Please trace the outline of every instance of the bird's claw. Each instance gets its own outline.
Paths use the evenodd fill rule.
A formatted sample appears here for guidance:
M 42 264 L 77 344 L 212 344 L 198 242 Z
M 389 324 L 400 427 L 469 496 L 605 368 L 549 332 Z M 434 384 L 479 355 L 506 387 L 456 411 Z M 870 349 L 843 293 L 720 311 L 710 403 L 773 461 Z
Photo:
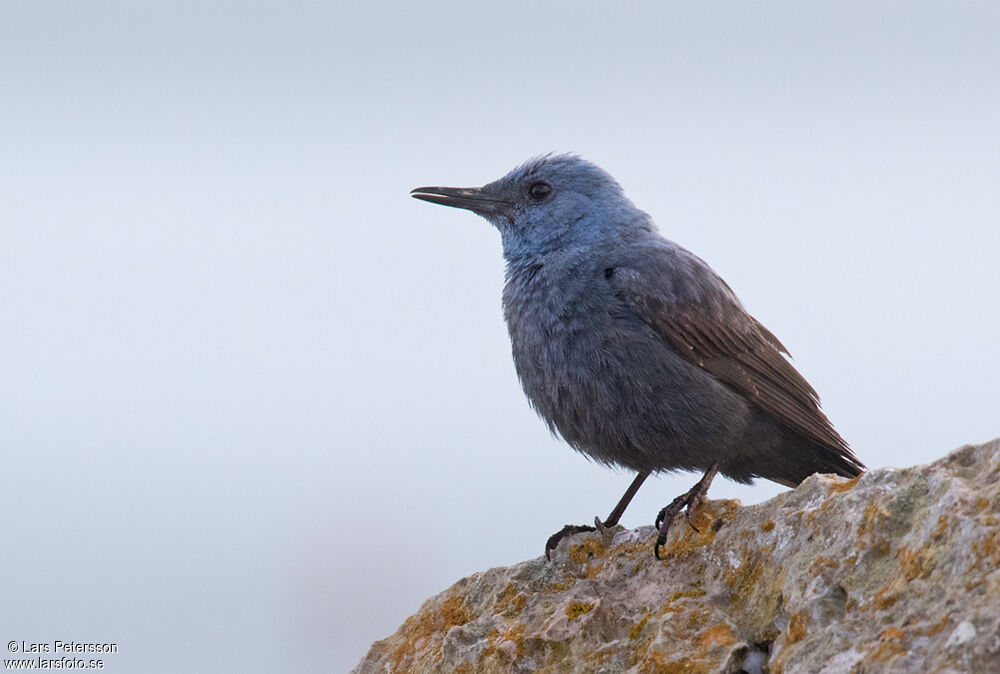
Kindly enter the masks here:
M 668 505 L 660 510 L 655 521 L 655 526 L 658 530 L 658 535 L 654 547 L 654 554 L 657 559 L 662 559 L 660 555 L 660 547 L 665 545 L 668 531 L 673 521 L 680 512 L 684 510 L 687 523 L 697 534 L 701 531 L 693 524 L 692 511 L 696 509 L 703 499 L 698 493 L 693 490 L 677 497 Z
M 700 530 L 694 525 L 691 513 L 693 508 L 694 507 L 690 506 L 685 509 L 685 514 L 686 520 L 691 529 L 696 533 L 700 533 Z M 700 506 L 700 500 L 698 504 Z
M 660 560 L 660 547 L 665 544 L 668 531 L 674 519 L 681 510 L 685 510 L 687 523 L 696 533 L 700 533 L 697 527 L 693 524 L 692 513 L 705 499 L 710 485 L 718 470 L 718 464 L 713 464 L 699 481 L 687 492 L 677 497 L 667 506 L 660 510 L 656 518 L 655 523 L 658 533 L 657 539 L 654 548 L 654 555 Z
M 670 523 L 683 508 L 687 505 L 687 500 L 690 494 L 686 493 L 677 497 L 669 504 L 661 509 L 656 517 L 654 526 L 658 529 L 663 529 L 664 522 L 669 529 Z
M 594 527 L 598 534 L 603 538 L 607 538 L 611 532 L 611 528 L 605 526 L 602 520 L 597 516 L 595 516 L 594 523 Z
M 661 546 L 665 545 L 666 541 L 666 530 L 661 530 L 658 534 L 656 541 L 654 545 L 654 554 L 657 560 L 661 560 L 663 559 L 660 555 L 660 550 Z
M 604 532 L 603 524 L 598 518 L 594 520 L 598 527 L 585 525 L 575 525 L 567 524 L 561 530 L 550 536 L 545 545 L 545 555 L 547 560 L 551 560 L 551 552 L 555 550 L 563 538 L 580 533 L 598 531 Z

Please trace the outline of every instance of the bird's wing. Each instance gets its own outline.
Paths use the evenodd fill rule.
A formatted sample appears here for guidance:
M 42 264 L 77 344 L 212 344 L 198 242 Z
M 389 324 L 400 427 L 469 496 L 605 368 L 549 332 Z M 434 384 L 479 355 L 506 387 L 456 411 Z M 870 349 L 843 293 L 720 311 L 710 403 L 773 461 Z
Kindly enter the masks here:
M 617 267 L 614 273 L 615 291 L 628 307 L 685 358 L 726 384 L 791 429 L 822 445 L 835 449 L 853 462 L 857 461 L 850 449 L 820 409 L 818 395 L 782 354 L 788 352 L 774 335 L 747 313 L 730 289 L 704 262 L 690 254 L 671 260 L 648 250 L 643 264 Z

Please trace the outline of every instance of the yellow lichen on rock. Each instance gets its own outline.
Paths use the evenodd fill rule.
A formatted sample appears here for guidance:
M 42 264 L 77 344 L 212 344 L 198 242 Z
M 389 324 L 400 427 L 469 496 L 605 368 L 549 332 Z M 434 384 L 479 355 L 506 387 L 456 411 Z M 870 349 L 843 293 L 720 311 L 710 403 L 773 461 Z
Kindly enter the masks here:
M 541 558 L 472 575 L 426 603 L 389 638 L 375 643 L 356 673 L 421 672 L 543 673 L 732 672 L 747 668 L 744 660 L 753 654 L 771 674 L 805 671 L 1000 672 L 1000 533 L 1000 442 L 963 448 L 929 466 L 871 471 L 855 481 L 817 475 L 771 501 L 746 508 L 733 501 L 707 501 L 692 514 L 695 531 L 682 516 L 674 523 L 658 561 L 653 555 L 654 528 L 573 535 L 555 551 L 551 562 Z
M 594 608 L 594 604 L 586 602 L 574 601 L 568 604 L 565 611 L 567 617 L 571 620 L 575 620 L 581 616 L 591 612 Z
M 588 538 L 581 543 L 575 544 L 570 547 L 569 558 L 574 562 L 581 565 L 589 563 L 593 558 L 605 555 L 605 547 L 599 538 Z

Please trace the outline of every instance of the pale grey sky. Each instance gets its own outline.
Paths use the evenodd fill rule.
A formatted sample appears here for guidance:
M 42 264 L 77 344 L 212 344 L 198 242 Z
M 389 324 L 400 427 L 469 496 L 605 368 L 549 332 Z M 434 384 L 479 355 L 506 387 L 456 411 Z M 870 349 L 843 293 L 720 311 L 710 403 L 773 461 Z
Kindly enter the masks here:
M 503 274 L 498 234 L 476 216 L 413 201 L 407 190 L 425 184 L 481 185 L 539 152 L 575 151 L 607 168 L 667 235 L 707 260 L 790 349 L 838 428 L 870 467 L 927 462 L 961 444 L 1000 436 L 996 399 L 1000 225 L 1000 14 L 994 3 L 778 3 L 646 4 L 514 3 L 484 7 L 455 3 L 3 3 L 0 8 L 0 441 L 2 560 L 1 641 L 116 641 L 105 671 L 345 671 L 429 597 L 470 572 L 539 555 L 547 536 L 564 524 L 607 514 L 631 478 L 589 463 L 549 435 L 528 407 L 516 382 L 498 302 Z M 679 473 L 646 484 L 623 520 L 629 527 L 650 523 L 658 509 L 698 477 Z M 762 501 L 781 489 L 764 482 L 748 489 L 719 480 L 710 496 Z

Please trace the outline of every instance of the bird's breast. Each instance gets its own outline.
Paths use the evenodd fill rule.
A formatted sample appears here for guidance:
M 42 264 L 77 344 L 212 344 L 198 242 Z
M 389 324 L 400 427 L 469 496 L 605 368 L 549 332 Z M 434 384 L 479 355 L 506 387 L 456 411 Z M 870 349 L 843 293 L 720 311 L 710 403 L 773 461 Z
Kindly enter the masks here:
M 615 325 L 613 295 L 601 283 L 603 275 L 578 268 L 553 278 L 551 270 L 537 269 L 517 274 L 508 274 L 503 301 L 505 318 L 510 336 L 515 367 L 525 393 L 532 405 L 549 425 L 573 444 L 574 438 L 590 433 L 585 428 L 591 423 L 593 415 L 608 407 L 615 396 L 622 370 L 613 366 L 621 360 L 616 355 L 616 335 L 621 329 Z
M 711 377 L 679 356 L 665 341 L 620 302 L 605 277 L 603 268 L 599 266 L 556 275 L 543 268 L 508 276 L 503 299 L 505 317 L 511 340 L 514 364 L 526 396 L 542 418 L 570 444 L 598 461 L 623 465 L 638 470 L 698 466 L 699 458 L 709 447 L 731 445 L 745 421 L 746 405 Z

